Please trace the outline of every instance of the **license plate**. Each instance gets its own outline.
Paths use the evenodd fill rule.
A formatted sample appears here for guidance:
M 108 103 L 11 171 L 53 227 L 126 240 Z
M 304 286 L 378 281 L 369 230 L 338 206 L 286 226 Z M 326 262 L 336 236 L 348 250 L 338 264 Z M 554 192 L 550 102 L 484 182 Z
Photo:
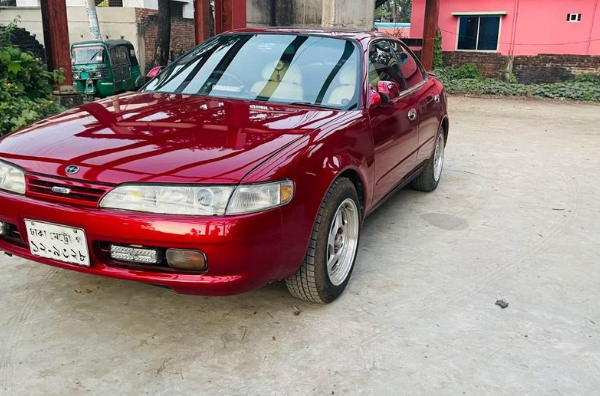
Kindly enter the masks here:
M 52 259 L 63 262 L 85 266 L 90 266 L 90 262 L 86 235 L 84 230 L 77 228 L 43 222 L 32 220 L 25 220 L 31 254 L 35 256 Z

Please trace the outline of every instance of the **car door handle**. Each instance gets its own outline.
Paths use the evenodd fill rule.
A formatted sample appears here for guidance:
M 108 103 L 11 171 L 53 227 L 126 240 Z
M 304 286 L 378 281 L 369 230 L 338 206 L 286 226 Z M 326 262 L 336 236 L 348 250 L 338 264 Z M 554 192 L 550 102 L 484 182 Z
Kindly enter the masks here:
M 413 108 L 414 109 L 410 109 L 407 115 L 409 120 L 411 121 L 415 121 L 416 120 L 418 115 L 417 110 Z

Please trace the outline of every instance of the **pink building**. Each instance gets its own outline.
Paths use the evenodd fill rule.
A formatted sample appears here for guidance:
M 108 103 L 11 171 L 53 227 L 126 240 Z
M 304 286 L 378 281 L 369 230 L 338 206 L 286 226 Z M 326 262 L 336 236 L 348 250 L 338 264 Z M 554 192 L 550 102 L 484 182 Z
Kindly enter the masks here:
M 494 52 L 509 56 L 547 54 L 600 55 L 600 0 L 440 0 L 439 26 L 442 33 L 443 51 L 457 51 Z M 413 0 L 410 32 L 412 38 L 422 38 L 425 6 L 425 0 Z

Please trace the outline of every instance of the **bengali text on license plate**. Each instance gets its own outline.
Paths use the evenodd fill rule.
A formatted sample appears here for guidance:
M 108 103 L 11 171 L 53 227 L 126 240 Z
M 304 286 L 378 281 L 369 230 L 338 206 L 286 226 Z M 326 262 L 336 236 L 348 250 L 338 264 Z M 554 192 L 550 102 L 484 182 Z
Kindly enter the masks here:
M 31 254 L 35 256 L 52 259 L 60 261 L 85 266 L 89 266 L 90 262 L 87 241 L 85 233 L 82 229 L 31 220 L 25 220 Z

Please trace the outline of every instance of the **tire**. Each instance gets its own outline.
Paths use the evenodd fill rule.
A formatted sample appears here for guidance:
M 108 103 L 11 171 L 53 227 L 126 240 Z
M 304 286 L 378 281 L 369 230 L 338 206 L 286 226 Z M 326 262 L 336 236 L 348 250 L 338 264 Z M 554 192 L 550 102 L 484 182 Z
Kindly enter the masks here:
M 431 157 L 419 175 L 412 182 L 412 188 L 421 191 L 430 192 L 436 189 L 440 181 L 443 168 L 445 143 L 445 136 L 443 128 L 440 129 L 436 138 L 436 145 Z
M 336 299 L 345 289 L 350 278 L 353 269 L 360 236 L 361 217 L 359 198 L 353 183 L 348 178 L 339 178 L 331 186 L 323 200 L 313 228 L 307 252 L 302 264 L 296 274 L 286 279 L 286 285 L 290 293 L 297 298 L 316 303 L 323 304 L 329 303 Z

